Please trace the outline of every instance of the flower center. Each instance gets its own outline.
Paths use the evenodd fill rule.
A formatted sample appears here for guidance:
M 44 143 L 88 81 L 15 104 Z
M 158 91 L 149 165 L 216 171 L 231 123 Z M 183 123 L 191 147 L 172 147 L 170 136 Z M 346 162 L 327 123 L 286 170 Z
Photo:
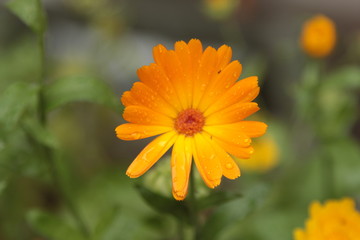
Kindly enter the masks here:
M 188 136 L 192 136 L 196 133 L 201 132 L 203 127 L 205 123 L 205 119 L 203 115 L 199 110 L 193 109 L 187 109 L 179 113 L 175 121 L 175 128 L 178 132 L 179 133 L 184 134 Z

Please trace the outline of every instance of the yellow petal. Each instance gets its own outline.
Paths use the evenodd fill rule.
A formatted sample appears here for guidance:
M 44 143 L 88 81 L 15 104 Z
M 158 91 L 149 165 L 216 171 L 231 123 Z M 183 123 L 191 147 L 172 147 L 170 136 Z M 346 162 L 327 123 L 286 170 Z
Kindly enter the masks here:
M 198 106 L 208 86 L 211 81 L 215 76 L 215 74 L 217 74 L 216 68 L 217 60 L 217 53 L 215 49 L 211 47 L 208 47 L 204 52 L 200 60 L 199 66 L 196 78 L 194 81 L 193 98 L 192 108 L 196 109 Z
M 204 112 L 205 115 L 209 115 L 236 103 L 251 102 L 259 93 L 260 88 L 258 86 L 258 77 L 250 77 L 239 81 L 231 87 L 231 88 L 215 101 L 209 105 L 209 106 Z
M 151 110 L 151 109 L 141 106 L 129 106 L 127 107 L 126 107 L 123 114 L 123 118 L 127 121 L 132 123 L 144 125 L 150 125 L 167 126 L 172 127 L 173 125 L 173 120 L 170 118 L 164 115 Z
M 141 105 L 132 95 L 130 91 L 125 91 L 122 96 L 121 99 L 122 104 L 126 107 L 126 106 L 135 105 Z
M 192 94 L 194 75 L 194 70 L 193 65 L 194 59 L 191 58 L 191 53 L 189 48 L 187 44 L 183 41 L 179 41 L 175 43 L 175 51 L 178 58 L 182 67 L 184 78 L 183 82 L 181 83 L 183 86 L 183 92 L 184 90 L 187 98 L 187 106 L 190 107 L 191 105 L 190 106 L 192 99 Z
M 175 143 L 173 147 L 171 162 L 172 170 L 172 191 L 173 195 L 176 200 L 182 200 L 186 197 L 188 190 L 189 177 L 191 169 L 192 157 L 192 150 L 191 139 L 183 135 L 179 135 L 179 136 Z
M 248 137 L 253 138 L 262 136 L 266 132 L 267 126 L 265 123 L 256 121 L 241 121 L 239 122 L 230 124 L 222 125 L 216 125 L 216 127 L 218 127 L 222 129 L 224 128 L 234 132 L 241 132 L 247 136 Z
M 210 82 L 203 99 L 201 100 L 201 104 L 199 105 L 199 109 L 203 111 L 209 107 L 212 104 L 218 100 L 219 96 L 223 95 L 226 91 L 232 87 L 241 74 L 242 68 L 241 64 L 237 61 L 233 61 L 228 65 L 219 73 L 218 73 L 216 77 L 215 76 L 211 82 Z
M 183 41 L 179 41 L 175 43 L 175 52 L 180 62 L 185 75 L 187 76 L 191 76 L 192 74 L 192 68 L 191 64 L 192 62 L 190 50 L 187 44 Z
M 295 229 L 293 234 L 294 238 L 294 240 L 307 240 L 308 238 L 307 239 L 306 234 L 302 229 L 296 228 L 298 229 Z
M 217 138 L 213 138 L 214 143 L 215 142 L 222 148 L 227 152 L 237 157 L 242 159 L 246 159 L 250 158 L 254 151 L 253 147 L 249 146 L 250 147 L 243 147 L 227 142 L 221 140 Z
M 193 144 L 193 150 L 194 160 L 198 170 L 199 170 L 201 176 L 208 187 L 213 188 L 219 185 L 221 181 L 222 174 L 222 170 L 220 162 L 218 158 L 216 158 L 216 153 L 213 148 L 209 146 L 208 142 L 202 134 L 197 134 L 192 138 L 194 139 Z
M 218 60 L 217 67 L 216 66 L 217 71 L 221 71 L 228 65 L 231 60 L 232 56 L 232 50 L 229 46 L 225 45 L 222 45 L 217 51 L 218 56 Z
M 177 116 L 177 112 L 173 107 L 163 100 L 161 96 L 156 92 L 141 82 L 135 82 L 130 92 L 134 99 L 140 103 L 144 106 L 147 107 L 152 110 L 163 114 L 170 117 L 174 118 Z
M 155 63 L 161 66 L 165 66 L 163 65 L 167 63 L 166 62 L 165 56 L 168 50 L 162 45 L 160 44 L 153 48 L 153 56 Z
M 251 140 L 248 136 L 245 135 L 242 131 L 235 128 L 227 128 L 226 125 L 222 125 L 220 126 L 216 125 L 214 126 L 204 126 L 203 129 L 206 132 L 210 135 L 223 141 L 232 144 L 242 147 L 246 147 L 250 146 Z
M 150 137 L 171 131 L 173 129 L 170 127 L 163 126 L 143 125 L 127 123 L 125 124 L 119 125 L 115 130 L 118 138 L 124 140 L 136 140 Z
M 165 73 L 163 69 L 159 65 L 155 64 L 151 64 L 150 66 L 144 66 L 139 69 L 138 68 L 137 74 L 140 80 L 149 87 L 156 92 L 168 103 L 172 105 L 175 109 L 179 110 L 181 109 L 179 100 L 177 95 L 176 94 L 174 87 Z
M 206 125 L 220 125 L 238 122 L 244 119 L 259 110 L 258 104 L 253 102 L 249 102 L 251 103 L 241 103 L 235 104 L 231 106 L 220 111 L 214 113 L 208 116 L 205 115 L 206 119 Z
M 191 39 L 188 44 L 189 49 L 193 60 L 194 65 L 198 65 L 203 51 L 202 48 L 202 44 L 200 40 L 196 39 Z
M 164 134 L 158 137 L 151 142 L 145 147 L 131 164 L 127 170 L 126 174 L 132 178 L 136 178 L 142 175 L 158 161 L 175 142 L 177 136 L 176 132 L 172 131 Z
M 178 97 L 182 107 L 182 109 L 186 109 L 190 106 L 188 102 L 187 101 L 187 91 L 186 86 L 188 86 L 183 83 L 186 82 L 186 81 L 183 69 L 175 51 L 171 50 L 165 54 L 165 63 L 163 63 L 163 67 L 164 71 L 172 84 Z
M 215 142 L 209 138 L 206 138 L 208 142 L 209 146 L 210 146 L 214 149 L 216 156 L 216 157 L 220 163 L 222 168 L 222 174 L 229 179 L 234 179 L 240 176 L 240 170 L 238 166 L 233 159 L 233 158 L 226 153 L 223 148 L 222 148 Z

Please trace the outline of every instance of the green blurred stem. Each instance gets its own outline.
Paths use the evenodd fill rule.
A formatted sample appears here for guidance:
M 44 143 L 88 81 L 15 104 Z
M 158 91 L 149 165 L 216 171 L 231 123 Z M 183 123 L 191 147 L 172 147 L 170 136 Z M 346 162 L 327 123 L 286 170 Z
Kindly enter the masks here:
M 66 206 L 76 222 L 85 239 L 90 239 L 90 233 L 81 216 L 78 211 L 77 207 L 69 195 L 67 194 L 65 189 L 62 183 L 60 175 L 57 169 L 56 163 L 53 156 L 52 151 L 51 149 L 45 146 L 44 147 L 44 151 L 45 157 L 48 163 L 51 176 L 52 176 L 53 183 L 55 187 L 60 193 L 62 198 L 66 205 Z
M 336 193 L 335 192 L 335 185 L 334 176 L 335 178 L 334 171 L 334 164 L 333 160 L 331 156 L 326 150 L 327 149 L 326 146 L 322 149 L 325 149 L 322 155 L 322 163 L 323 181 L 325 192 L 326 198 L 334 198 Z
M 177 226 L 178 234 L 179 238 L 177 239 L 182 240 L 186 239 L 185 238 L 185 224 L 184 219 L 180 219 L 182 220 L 178 220 L 177 223 L 178 223 Z
M 43 151 L 49 167 L 49 170 L 56 188 L 60 193 L 69 211 L 73 217 L 77 224 L 85 239 L 90 239 L 90 233 L 81 216 L 76 205 L 66 192 L 65 188 L 62 183 L 56 164 L 55 159 L 53 155 L 53 150 L 47 146 L 42 145 Z M 40 59 L 41 67 L 40 72 L 41 72 L 39 81 L 41 85 L 41 90 L 39 96 L 39 105 L 38 112 L 39 120 L 44 127 L 46 127 L 47 123 L 45 107 L 45 101 L 43 91 L 46 75 L 46 68 L 45 45 L 45 31 L 38 35 L 38 43 L 40 54 Z
M 196 188 L 194 172 L 194 167 L 192 167 L 192 169 L 190 173 L 190 181 L 189 202 L 188 200 L 189 205 L 190 217 L 191 223 L 194 230 L 193 233 L 193 238 L 194 240 L 199 239 L 200 234 L 199 233 L 200 227 L 199 222 L 197 205 L 195 193 L 196 193 Z
M 43 33 L 38 35 L 38 42 L 40 54 L 40 67 L 41 65 L 40 74 L 40 80 L 41 86 L 43 89 L 44 85 L 46 72 L 45 51 L 45 33 Z M 45 105 L 44 97 L 42 89 L 41 90 L 39 96 L 39 110 L 40 108 L 39 114 L 39 118 L 42 124 L 45 125 L 46 125 L 46 114 L 44 110 L 45 108 L 44 103 Z

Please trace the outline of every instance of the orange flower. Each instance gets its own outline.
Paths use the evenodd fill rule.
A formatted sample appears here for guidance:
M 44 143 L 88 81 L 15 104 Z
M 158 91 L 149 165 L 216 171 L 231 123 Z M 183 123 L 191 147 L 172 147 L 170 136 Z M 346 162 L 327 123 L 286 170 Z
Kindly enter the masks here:
M 140 68 L 137 72 L 140 82 L 134 83 L 132 89 L 124 93 L 121 100 L 125 107 L 123 118 L 130 123 L 122 124 L 116 128 L 117 137 L 124 140 L 135 140 L 160 135 L 144 148 L 128 168 L 127 175 L 132 178 L 139 177 L 151 167 L 173 146 L 171 159 L 172 177 L 172 191 L 175 199 L 182 200 L 187 196 L 189 177 L 193 158 L 197 168 L 208 187 L 213 188 L 219 185 L 223 175 L 231 180 L 240 176 L 240 170 L 228 152 L 240 158 L 249 158 L 254 151 L 250 145 L 252 137 L 259 137 L 265 133 L 267 126 L 261 122 L 242 120 L 259 110 L 258 105 L 252 101 L 259 93 L 257 77 L 250 77 L 236 82 L 242 70 L 241 64 L 237 61 L 231 61 L 232 51 L 230 47 L 224 45 L 217 50 L 211 47 L 206 48 L 203 52 L 201 41 L 192 38 L 187 45 L 184 41 L 175 42 L 175 50 L 168 50 L 162 45 L 154 46 L 153 53 L 155 63 Z
M 336 42 L 336 30 L 335 25 L 333 21 L 327 17 L 323 15 L 317 15 L 304 23 L 302 31 L 301 40 L 301 45 L 305 52 L 311 56 L 319 58 L 324 57 L 330 54 L 334 47 Z
M 360 213 L 355 208 L 355 203 L 353 199 L 349 198 L 344 198 L 341 200 L 328 200 L 323 206 L 318 202 L 313 202 L 310 207 L 310 218 L 306 222 L 306 229 L 295 229 L 294 234 L 294 239 L 297 240 L 356 240 L 360 239 Z

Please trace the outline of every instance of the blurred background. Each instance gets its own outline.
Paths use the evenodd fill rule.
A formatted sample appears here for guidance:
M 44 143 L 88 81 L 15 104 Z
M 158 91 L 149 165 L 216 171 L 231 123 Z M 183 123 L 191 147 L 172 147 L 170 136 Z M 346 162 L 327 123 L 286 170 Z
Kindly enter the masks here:
M 5 5 L 7 1 L 1 0 L 0 11 L 0 240 L 46 239 L 63 240 L 83 239 L 60 191 L 54 186 L 45 153 L 34 141 L 49 143 L 55 139 L 53 155 L 63 189 L 72 199 L 87 228 L 93 235 L 93 239 L 178 239 L 176 220 L 171 211 L 160 212 L 145 200 L 141 190 L 148 189 L 162 196 L 171 198 L 170 160 L 166 156 L 150 171 L 139 179 L 130 179 L 124 175 L 127 167 L 150 139 L 126 142 L 116 138 L 114 128 L 124 122 L 121 116 L 123 108 L 119 100 L 123 92 L 130 89 L 132 84 L 137 81 L 136 70 L 142 66 L 152 63 L 152 47 L 161 43 L 171 50 L 175 41 L 199 38 L 205 46 L 219 47 L 225 43 L 233 48 L 233 59 L 238 59 L 244 67 L 240 78 L 258 75 L 262 91 L 256 100 L 262 109 L 253 118 L 269 125 L 267 135 L 254 140 L 255 153 L 252 159 L 239 161 L 243 176 L 234 181 L 224 180 L 215 192 L 235 191 L 242 193 L 242 197 L 225 203 L 216 208 L 210 208 L 202 213 L 204 239 L 284 240 L 291 239 L 293 228 L 303 227 L 308 214 L 308 205 L 311 201 L 348 196 L 360 201 L 360 1 L 354 0 L 335 1 L 285 0 L 270 1 L 260 0 L 116 0 L 43 0 L 47 21 L 47 31 L 45 35 L 45 84 L 51 85 L 58 79 L 94 78 L 104 83 L 104 101 L 77 101 L 52 108 L 47 115 L 47 131 L 36 128 L 27 117 L 29 109 L 21 104 L 32 100 L 32 89 L 14 94 L 9 87 L 16 82 L 35 83 L 42 74 L 36 35 Z M 324 14 L 335 22 L 337 41 L 332 53 L 322 58 L 312 58 L 299 46 L 303 23 L 316 14 Z M 213 194 L 198 180 L 199 197 Z M 25 110 L 11 118 L 6 116 L 20 108 Z

